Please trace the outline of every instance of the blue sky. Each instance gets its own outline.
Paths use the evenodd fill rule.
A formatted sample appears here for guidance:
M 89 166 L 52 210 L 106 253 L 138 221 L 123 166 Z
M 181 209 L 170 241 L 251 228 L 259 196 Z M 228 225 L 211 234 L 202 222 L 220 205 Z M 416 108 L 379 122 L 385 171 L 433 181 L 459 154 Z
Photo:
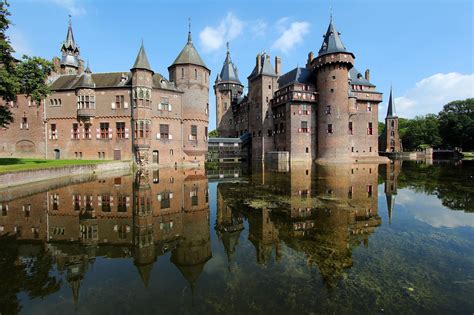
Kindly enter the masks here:
M 404 118 L 441 110 L 443 104 L 452 100 L 474 97 L 473 50 L 473 2 L 469 0 L 405 0 L 399 1 L 383 0 L 321 1 L 310 0 L 276 1 L 122 1 L 52 0 L 11 0 L 11 19 L 14 24 L 9 31 L 12 43 L 18 54 L 36 55 L 49 59 L 59 54 L 59 48 L 67 32 L 68 14 L 72 15 L 74 34 L 83 58 L 89 61 L 93 72 L 126 71 L 132 66 L 143 38 L 152 69 L 167 76 L 167 68 L 173 61 L 186 42 L 189 16 L 192 20 L 193 40 L 201 56 L 212 71 L 213 79 L 220 70 L 225 56 L 225 42 L 230 41 L 232 59 L 239 69 L 240 80 L 245 84 L 254 65 L 256 53 L 263 51 L 282 57 L 283 73 L 292 69 L 298 64 L 304 66 L 309 51 L 318 51 L 328 24 L 331 5 L 335 24 L 347 49 L 356 55 L 356 68 L 362 72 L 368 67 L 371 71 L 371 81 L 386 95 L 380 109 L 380 119 L 384 119 L 389 87 L 393 84 L 398 114 Z M 211 87 L 210 96 L 211 112 L 210 129 L 215 126 L 214 94 Z

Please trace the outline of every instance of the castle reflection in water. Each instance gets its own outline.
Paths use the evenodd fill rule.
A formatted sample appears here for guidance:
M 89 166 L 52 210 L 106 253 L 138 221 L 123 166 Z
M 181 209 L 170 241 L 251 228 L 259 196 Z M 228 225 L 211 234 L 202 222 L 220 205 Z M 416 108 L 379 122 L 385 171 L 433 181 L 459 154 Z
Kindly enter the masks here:
M 149 284 L 151 272 L 156 261 L 167 252 L 171 252 L 171 261 L 193 288 L 207 263 L 212 258 L 211 245 L 211 233 L 215 233 L 225 249 L 230 271 L 234 266 L 233 256 L 242 239 L 242 231 L 248 226 L 248 239 L 255 248 L 255 260 L 264 265 L 271 259 L 279 260 L 282 244 L 305 255 L 307 264 L 317 266 L 326 284 L 331 287 L 344 270 L 353 264 L 351 251 L 355 246 L 368 245 L 368 237 L 381 223 L 377 205 L 379 177 L 383 180 L 390 218 L 397 191 L 397 178 L 400 171 L 399 161 L 387 164 L 363 164 L 324 166 L 300 164 L 272 169 L 259 167 L 223 169 L 206 173 L 204 169 L 163 169 L 151 171 L 148 176 L 138 174 L 114 177 L 95 177 L 78 179 L 73 182 L 57 182 L 27 189 L 13 189 L 0 195 L 0 237 L 12 237 L 20 246 L 29 245 L 20 255 L 35 256 L 35 246 L 48 253 L 59 272 L 64 272 L 73 292 L 73 297 L 77 301 L 82 281 L 97 257 L 132 259 L 145 286 Z M 217 182 L 216 221 L 211 232 L 208 182 Z

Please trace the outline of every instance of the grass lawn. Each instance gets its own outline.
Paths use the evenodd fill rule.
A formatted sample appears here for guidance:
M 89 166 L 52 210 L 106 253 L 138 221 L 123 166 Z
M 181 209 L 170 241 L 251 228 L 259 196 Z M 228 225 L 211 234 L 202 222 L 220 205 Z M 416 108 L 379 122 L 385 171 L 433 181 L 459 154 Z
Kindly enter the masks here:
M 0 173 L 39 169 L 52 168 L 61 167 L 71 165 L 81 165 L 94 164 L 106 162 L 110 162 L 111 161 L 99 160 L 51 160 L 41 159 L 19 158 L 0 158 Z
M 474 159 L 474 152 L 462 152 L 464 156 L 464 159 Z

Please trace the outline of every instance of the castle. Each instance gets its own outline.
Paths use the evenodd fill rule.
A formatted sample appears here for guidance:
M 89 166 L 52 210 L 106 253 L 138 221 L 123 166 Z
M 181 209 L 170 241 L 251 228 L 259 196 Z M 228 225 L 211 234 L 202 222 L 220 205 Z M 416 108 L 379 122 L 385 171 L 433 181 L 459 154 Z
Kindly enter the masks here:
M 190 29 L 186 44 L 172 64 L 168 67 L 169 79 L 151 69 L 143 43 L 130 71 L 99 73 L 92 73 L 89 66 L 81 59 L 80 50 L 74 38 L 72 27 L 70 21 L 66 37 L 61 46 L 61 59 L 53 58 L 54 73 L 47 79 L 52 93 L 38 105 L 24 95 L 18 95 L 15 102 L 10 102 L 9 106 L 14 118 L 14 123 L 7 129 L 0 130 L 0 156 L 23 156 L 62 159 L 100 159 L 133 160 L 140 165 L 178 165 L 203 163 L 207 152 L 209 105 L 209 79 L 210 71 L 194 47 Z
M 251 159 L 262 161 L 269 152 L 287 153 L 290 161 L 304 161 L 313 160 L 324 162 L 378 161 L 378 106 L 382 99 L 382 95 L 370 81 L 370 73 L 368 69 L 363 76 L 354 66 L 355 55 L 345 48 L 331 18 L 329 25 L 317 57 L 310 51 L 305 67 L 298 67 L 284 74 L 281 73 L 281 59 L 276 57 L 273 66 L 270 57 L 266 52 L 257 55 L 254 69 L 248 77 L 248 94 L 244 96 L 244 86 L 239 79 L 237 69 L 231 59 L 229 48 L 221 71 L 217 76 L 214 87 L 216 99 L 216 120 L 218 133 L 222 137 L 239 137 L 246 135 L 251 136 Z

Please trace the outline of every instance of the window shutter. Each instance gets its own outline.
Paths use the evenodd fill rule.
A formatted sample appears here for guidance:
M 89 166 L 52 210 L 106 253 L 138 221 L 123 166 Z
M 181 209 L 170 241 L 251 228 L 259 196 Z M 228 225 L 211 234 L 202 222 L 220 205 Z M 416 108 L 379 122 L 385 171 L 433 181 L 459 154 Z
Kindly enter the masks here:
M 129 105 L 128 102 L 124 102 L 124 108 L 127 109 Z
M 310 109 L 309 111 L 308 109 L 307 114 L 310 115 L 311 113 Z
M 173 198 L 173 194 L 171 191 L 169 194 L 169 198 L 172 199 Z
M 189 140 L 193 140 L 191 133 L 189 136 Z
M 300 134 L 302 132 L 302 128 L 299 128 L 298 131 Z
M 116 108 L 116 103 L 115 102 L 111 102 L 111 108 L 114 109 Z
M 99 207 L 102 206 L 102 198 L 99 194 L 98 199 L 98 205 Z
M 162 200 L 162 198 L 161 194 L 158 194 L 157 196 L 157 200 L 160 201 Z
M 161 134 L 159 133 L 157 133 L 156 137 L 157 139 L 161 139 Z
M 73 139 L 74 138 L 73 133 L 73 129 L 71 129 L 71 139 Z
M 172 140 L 173 138 L 173 137 L 170 133 L 169 135 L 169 139 Z
M 302 113 L 301 109 L 300 111 L 299 109 L 298 114 L 301 115 Z
M 110 131 L 108 137 L 110 139 L 112 139 L 113 135 Z
M 169 106 L 169 110 L 171 113 L 172 109 L 172 105 L 171 104 L 167 105 Z
M 158 103 L 158 110 L 162 110 L 162 104 L 160 103 Z
M 100 130 L 98 127 L 96 130 L 96 139 L 100 139 Z

